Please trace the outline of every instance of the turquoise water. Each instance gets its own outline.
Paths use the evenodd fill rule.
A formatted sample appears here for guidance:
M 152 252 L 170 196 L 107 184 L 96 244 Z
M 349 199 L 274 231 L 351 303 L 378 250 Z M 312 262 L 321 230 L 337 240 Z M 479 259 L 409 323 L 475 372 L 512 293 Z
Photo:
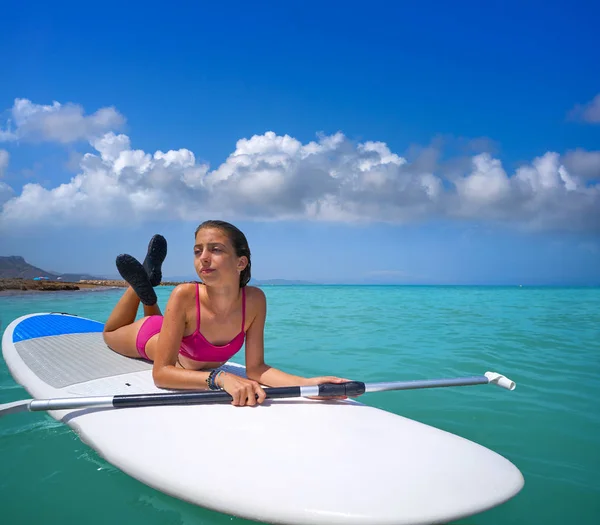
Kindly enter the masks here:
M 365 381 L 400 380 L 478 375 L 490 369 L 505 374 L 518 384 L 513 392 L 487 386 L 368 394 L 361 401 L 464 436 L 509 458 L 523 473 L 526 485 L 520 494 L 504 505 L 457 523 L 476 525 L 597 523 L 600 510 L 600 409 L 600 288 L 423 287 L 370 286 L 264 286 L 270 306 L 266 329 L 266 362 L 296 374 L 311 375 L 333 374 Z M 159 525 L 166 524 L 240 525 L 251 522 L 195 507 L 150 489 L 111 466 L 78 440 L 73 432 L 43 413 L 10 415 L 0 419 L 0 522 L 9 524 L 27 523 Z M 2 329 L 17 316 L 38 311 L 64 311 L 105 321 L 121 290 L 110 290 L 0 296 L 0 318 Z M 4 362 L 0 360 L 0 404 L 29 396 L 13 381 Z M 164 305 L 171 289 L 158 288 L 160 304 Z

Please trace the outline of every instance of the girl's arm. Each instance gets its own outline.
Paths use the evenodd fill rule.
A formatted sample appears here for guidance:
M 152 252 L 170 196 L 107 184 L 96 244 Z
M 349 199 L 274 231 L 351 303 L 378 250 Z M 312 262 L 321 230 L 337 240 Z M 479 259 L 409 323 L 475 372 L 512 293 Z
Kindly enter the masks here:
M 178 285 L 171 294 L 166 307 L 162 328 L 158 338 L 157 349 L 153 366 L 153 380 L 158 388 L 175 389 L 208 389 L 206 381 L 210 372 L 190 370 L 176 367 L 177 359 L 181 340 L 185 331 L 186 306 L 190 303 L 190 287 L 186 285 Z

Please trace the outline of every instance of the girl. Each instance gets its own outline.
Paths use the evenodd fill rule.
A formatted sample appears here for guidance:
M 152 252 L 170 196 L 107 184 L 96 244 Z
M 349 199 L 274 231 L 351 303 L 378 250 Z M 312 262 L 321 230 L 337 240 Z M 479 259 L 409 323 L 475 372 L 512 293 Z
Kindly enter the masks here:
M 158 387 L 169 389 L 223 389 L 231 395 L 235 406 L 253 405 L 264 402 L 265 394 L 262 386 L 316 385 L 327 382 L 344 382 L 349 380 L 330 376 L 307 378 L 292 375 L 268 366 L 264 360 L 264 330 L 266 314 L 266 297 L 261 289 L 247 285 L 251 276 L 250 250 L 245 236 L 238 228 L 226 222 L 213 220 L 202 223 L 195 232 L 194 258 L 195 269 L 202 282 L 180 284 L 172 291 L 163 317 L 153 287 L 159 284 L 162 278 L 161 267 L 167 252 L 166 239 L 156 234 L 150 241 L 146 258 L 142 264 L 130 255 L 125 254 L 117 256 L 117 267 L 121 275 L 130 285 L 111 313 L 104 327 L 104 340 L 112 350 L 130 357 L 140 357 L 153 361 L 153 380 Z M 245 342 L 246 378 L 222 371 L 215 370 L 238 352 Z M 144 317 L 135 321 L 140 301 L 144 304 Z

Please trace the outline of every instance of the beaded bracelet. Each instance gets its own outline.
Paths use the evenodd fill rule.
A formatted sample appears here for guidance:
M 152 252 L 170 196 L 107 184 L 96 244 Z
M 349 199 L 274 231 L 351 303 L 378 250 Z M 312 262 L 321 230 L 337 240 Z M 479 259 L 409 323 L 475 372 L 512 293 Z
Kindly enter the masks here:
M 218 371 L 216 370 L 212 370 L 206 380 L 207 385 L 210 390 L 222 390 L 222 388 L 217 385 L 216 380 L 219 374 L 222 373 L 222 370 Z
M 209 374 L 206 381 L 207 385 L 210 390 L 215 390 L 217 389 L 214 384 L 214 378 L 216 371 L 217 370 L 212 370 Z

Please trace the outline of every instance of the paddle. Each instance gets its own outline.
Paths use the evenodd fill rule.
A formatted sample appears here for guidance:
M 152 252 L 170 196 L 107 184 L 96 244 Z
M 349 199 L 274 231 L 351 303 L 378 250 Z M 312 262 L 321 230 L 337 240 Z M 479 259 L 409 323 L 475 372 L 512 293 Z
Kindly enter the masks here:
M 78 397 L 50 399 L 28 399 L 0 405 L 0 416 L 18 412 L 94 408 L 119 408 L 173 405 L 217 404 L 231 404 L 232 398 L 226 391 L 209 391 L 172 392 L 124 395 Z M 459 378 L 372 383 L 353 381 L 342 383 L 328 383 L 312 386 L 270 387 L 264 389 L 268 399 L 339 396 L 355 397 L 365 393 L 395 390 L 404 390 L 459 386 L 466 386 L 492 383 L 509 390 L 514 390 L 516 384 L 504 376 L 493 372 L 486 372 L 485 375 Z

